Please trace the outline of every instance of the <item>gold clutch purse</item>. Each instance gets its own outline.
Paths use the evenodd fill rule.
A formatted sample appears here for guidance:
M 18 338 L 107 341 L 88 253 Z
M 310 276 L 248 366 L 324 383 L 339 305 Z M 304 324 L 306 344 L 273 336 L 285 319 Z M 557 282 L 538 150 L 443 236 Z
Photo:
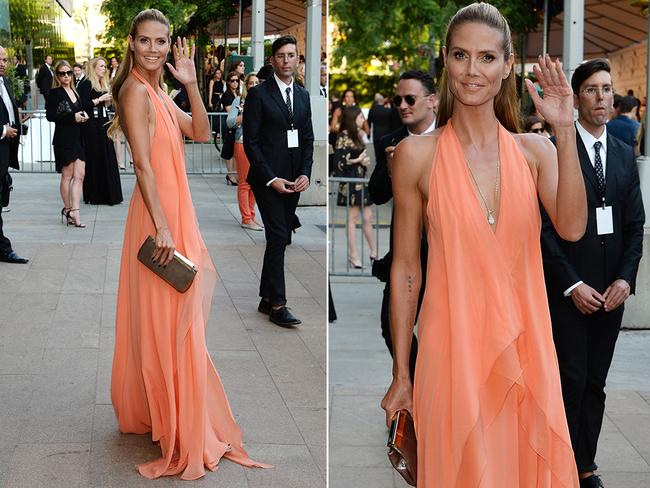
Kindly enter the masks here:
M 140 248 L 137 257 L 139 261 L 181 293 L 184 293 L 191 285 L 197 271 L 193 263 L 179 252 L 175 251 L 171 262 L 165 266 L 161 266 L 152 260 L 152 256 L 156 248 L 154 239 L 149 235 Z
M 389 449 L 388 454 L 389 459 L 394 468 L 404 479 L 410 486 L 416 486 L 417 480 L 417 443 L 415 433 L 413 420 L 410 414 L 407 410 L 399 410 L 392 422 L 387 445 Z

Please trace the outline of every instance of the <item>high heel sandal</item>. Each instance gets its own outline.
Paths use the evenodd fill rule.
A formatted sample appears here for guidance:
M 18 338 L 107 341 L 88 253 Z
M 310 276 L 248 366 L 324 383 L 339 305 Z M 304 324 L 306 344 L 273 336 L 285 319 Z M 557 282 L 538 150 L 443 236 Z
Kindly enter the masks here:
M 363 269 L 363 268 L 362 264 L 358 261 L 355 261 L 353 258 L 349 257 L 348 260 L 348 262 L 353 268 L 358 269 Z
M 66 223 L 66 220 L 65 220 L 67 216 L 65 211 L 71 209 L 67 207 L 63 207 L 61 211 L 61 222 L 62 224 Z
M 79 211 L 79 209 L 78 208 L 74 208 L 69 210 L 69 211 L 65 213 L 67 220 L 66 226 L 72 225 L 77 228 L 86 228 L 86 225 L 76 221 L 70 214 L 74 211 Z
M 227 185 L 238 186 L 238 182 L 234 181 L 230 178 L 230 175 L 226 175 L 226 181 Z

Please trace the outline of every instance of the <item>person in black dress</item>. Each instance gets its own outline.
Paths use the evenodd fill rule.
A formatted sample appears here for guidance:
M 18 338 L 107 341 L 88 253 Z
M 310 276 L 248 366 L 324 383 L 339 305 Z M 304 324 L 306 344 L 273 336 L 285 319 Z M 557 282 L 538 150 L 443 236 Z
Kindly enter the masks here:
M 215 68 L 211 79 L 209 85 L 209 94 L 208 101 L 209 99 L 208 108 L 212 111 L 219 111 L 220 105 L 220 101 L 221 97 L 224 92 L 225 86 L 223 79 L 223 75 L 221 69 Z
M 107 71 L 107 64 L 105 58 L 97 57 L 90 61 L 87 77 L 82 80 L 77 88 L 83 109 L 89 115 L 89 121 L 82 126 L 82 135 L 86 152 L 86 173 L 83 185 L 83 198 L 85 203 L 96 205 L 104 204 L 113 205 L 121 203 L 123 199 L 117 159 L 113 142 L 107 137 L 107 122 L 109 121 L 107 107 L 111 102 L 110 88 Z
M 88 121 L 88 116 L 83 109 L 77 92 L 74 87 L 74 79 L 72 67 L 67 61 L 61 60 L 56 64 L 53 86 L 46 100 L 46 117 L 48 121 L 55 123 L 55 130 L 52 143 L 54 150 L 56 170 L 61 174 L 60 191 L 64 206 L 61 211 L 62 218 L 70 225 L 77 227 L 86 227 L 80 220 L 79 206 L 85 173 L 85 152 L 81 135 L 81 125 Z
M 221 97 L 221 104 L 225 112 L 229 113 L 232 105 L 236 97 L 240 96 L 240 82 L 239 71 L 230 71 L 226 78 L 226 86 L 225 91 Z M 226 183 L 228 184 L 237 186 L 238 180 L 230 175 L 237 175 L 234 157 L 226 161 L 228 173 L 226 176 Z M 225 120 L 223 125 L 225 128 Z
M 360 108 L 354 105 L 343 108 L 340 127 L 335 146 L 334 161 L 336 168 L 336 175 L 340 177 L 359 178 L 365 178 L 370 161 L 366 148 L 368 137 L 362 128 L 366 120 Z M 363 264 L 359 258 L 356 242 L 356 228 L 360 216 L 363 222 L 362 229 L 370 249 L 370 260 L 374 261 L 377 257 L 377 248 L 373 228 L 373 221 L 372 202 L 369 195 L 366 183 L 340 183 L 337 199 L 337 206 L 348 206 L 347 232 L 348 236 L 348 261 L 351 266 L 357 269 L 363 269 Z

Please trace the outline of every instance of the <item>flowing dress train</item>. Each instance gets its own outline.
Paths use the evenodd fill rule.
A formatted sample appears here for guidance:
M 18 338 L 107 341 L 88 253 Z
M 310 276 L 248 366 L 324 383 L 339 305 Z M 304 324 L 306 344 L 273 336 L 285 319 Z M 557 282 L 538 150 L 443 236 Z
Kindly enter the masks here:
M 450 120 L 438 139 L 430 179 L 426 216 L 429 247 L 426 290 L 418 324 L 419 347 L 414 384 L 414 418 L 418 443 L 418 488 L 578 488 L 578 479 L 564 411 L 558 367 L 544 282 L 540 243 L 541 222 L 535 185 L 528 166 L 512 135 L 499 125 L 499 153 L 501 168 L 500 210 L 496 231 L 491 228 L 473 185 L 461 146 Z
M 182 295 L 138 261 L 137 251 L 148 235 L 155 235 L 155 229 L 137 183 L 130 204 L 125 227 L 117 302 L 115 349 L 112 373 L 111 397 L 121 432 L 143 434 L 151 431 L 153 441 L 160 443 L 162 458 L 136 466 L 140 473 L 148 478 L 179 474 L 188 481 L 205 475 L 205 468 L 216 470 L 220 458 L 224 457 L 245 466 L 270 467 L 250 459 L 242 446 L 242 433 L 233 416 L 222 384 L 206 347 L 205 328 L 209 315 L 216 278 L 216 272 L 199 230 L 186 176 L 182 137 L 172 100 L 158 88 L 154 89 L 134 69 L 131 74 L 145 85 L 155 110 L 156 126 L 151 142 L 151 164 L 160 201 L 177 250 L 193 262 L 198 271 L 191 287 Z

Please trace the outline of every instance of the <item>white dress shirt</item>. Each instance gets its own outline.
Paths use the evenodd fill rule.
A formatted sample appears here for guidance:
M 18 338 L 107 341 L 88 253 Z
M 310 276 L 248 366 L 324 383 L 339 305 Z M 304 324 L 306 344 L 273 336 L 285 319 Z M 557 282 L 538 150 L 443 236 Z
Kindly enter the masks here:
M 603 175 L 606 176 L 606 165 L 607 143 L 607 133 L 606 124 L 603 128 L 603 132 L 599 138 L 595 137 L 590 133 L 576 120 L 576 127 L 579 135 L 584 145 L 590 160 L 592 166 L 595 166 L 595 150 L 594 146 L 596 142 L 601 142 L 600 154 L 603 168 Z M 564 296 L 569 297 L 574 289 L 584 282 L 582 281 L 578 281 L 564 291 Z
M 9 94 L 4 84 L 4 77 L 0 77 L 0 96 L 6 108 L 9 115 L 9 124 L 12 125 L 16 123 L 14 115 L 13 106 Z M 6 126 L 3 126 L 2 130 L 2 134 L 0 139 L 4 139 L 6 132 Z
M 292 112 L 295 112 L 294 103 L 294 82 L 292 77 L 291 83 L 288 85 L 285 83 L 274 73 L 274 77 L 279 89 L 282 99 L 286 103 L 286 91 L 288 87 L 290 90 L 289 95 L 291 102 Z M 277 178 L 276 176 L 266 183 L 267 187 L 271 185 Z
M 434 117 L 432 122 L 430 126 L 423 132 L 420 134 L 416 134 L 412 133 L 407 127 L 408 136 L 421 136 L 428 135 L 434 131 L 435 129 L 436 118 Z

